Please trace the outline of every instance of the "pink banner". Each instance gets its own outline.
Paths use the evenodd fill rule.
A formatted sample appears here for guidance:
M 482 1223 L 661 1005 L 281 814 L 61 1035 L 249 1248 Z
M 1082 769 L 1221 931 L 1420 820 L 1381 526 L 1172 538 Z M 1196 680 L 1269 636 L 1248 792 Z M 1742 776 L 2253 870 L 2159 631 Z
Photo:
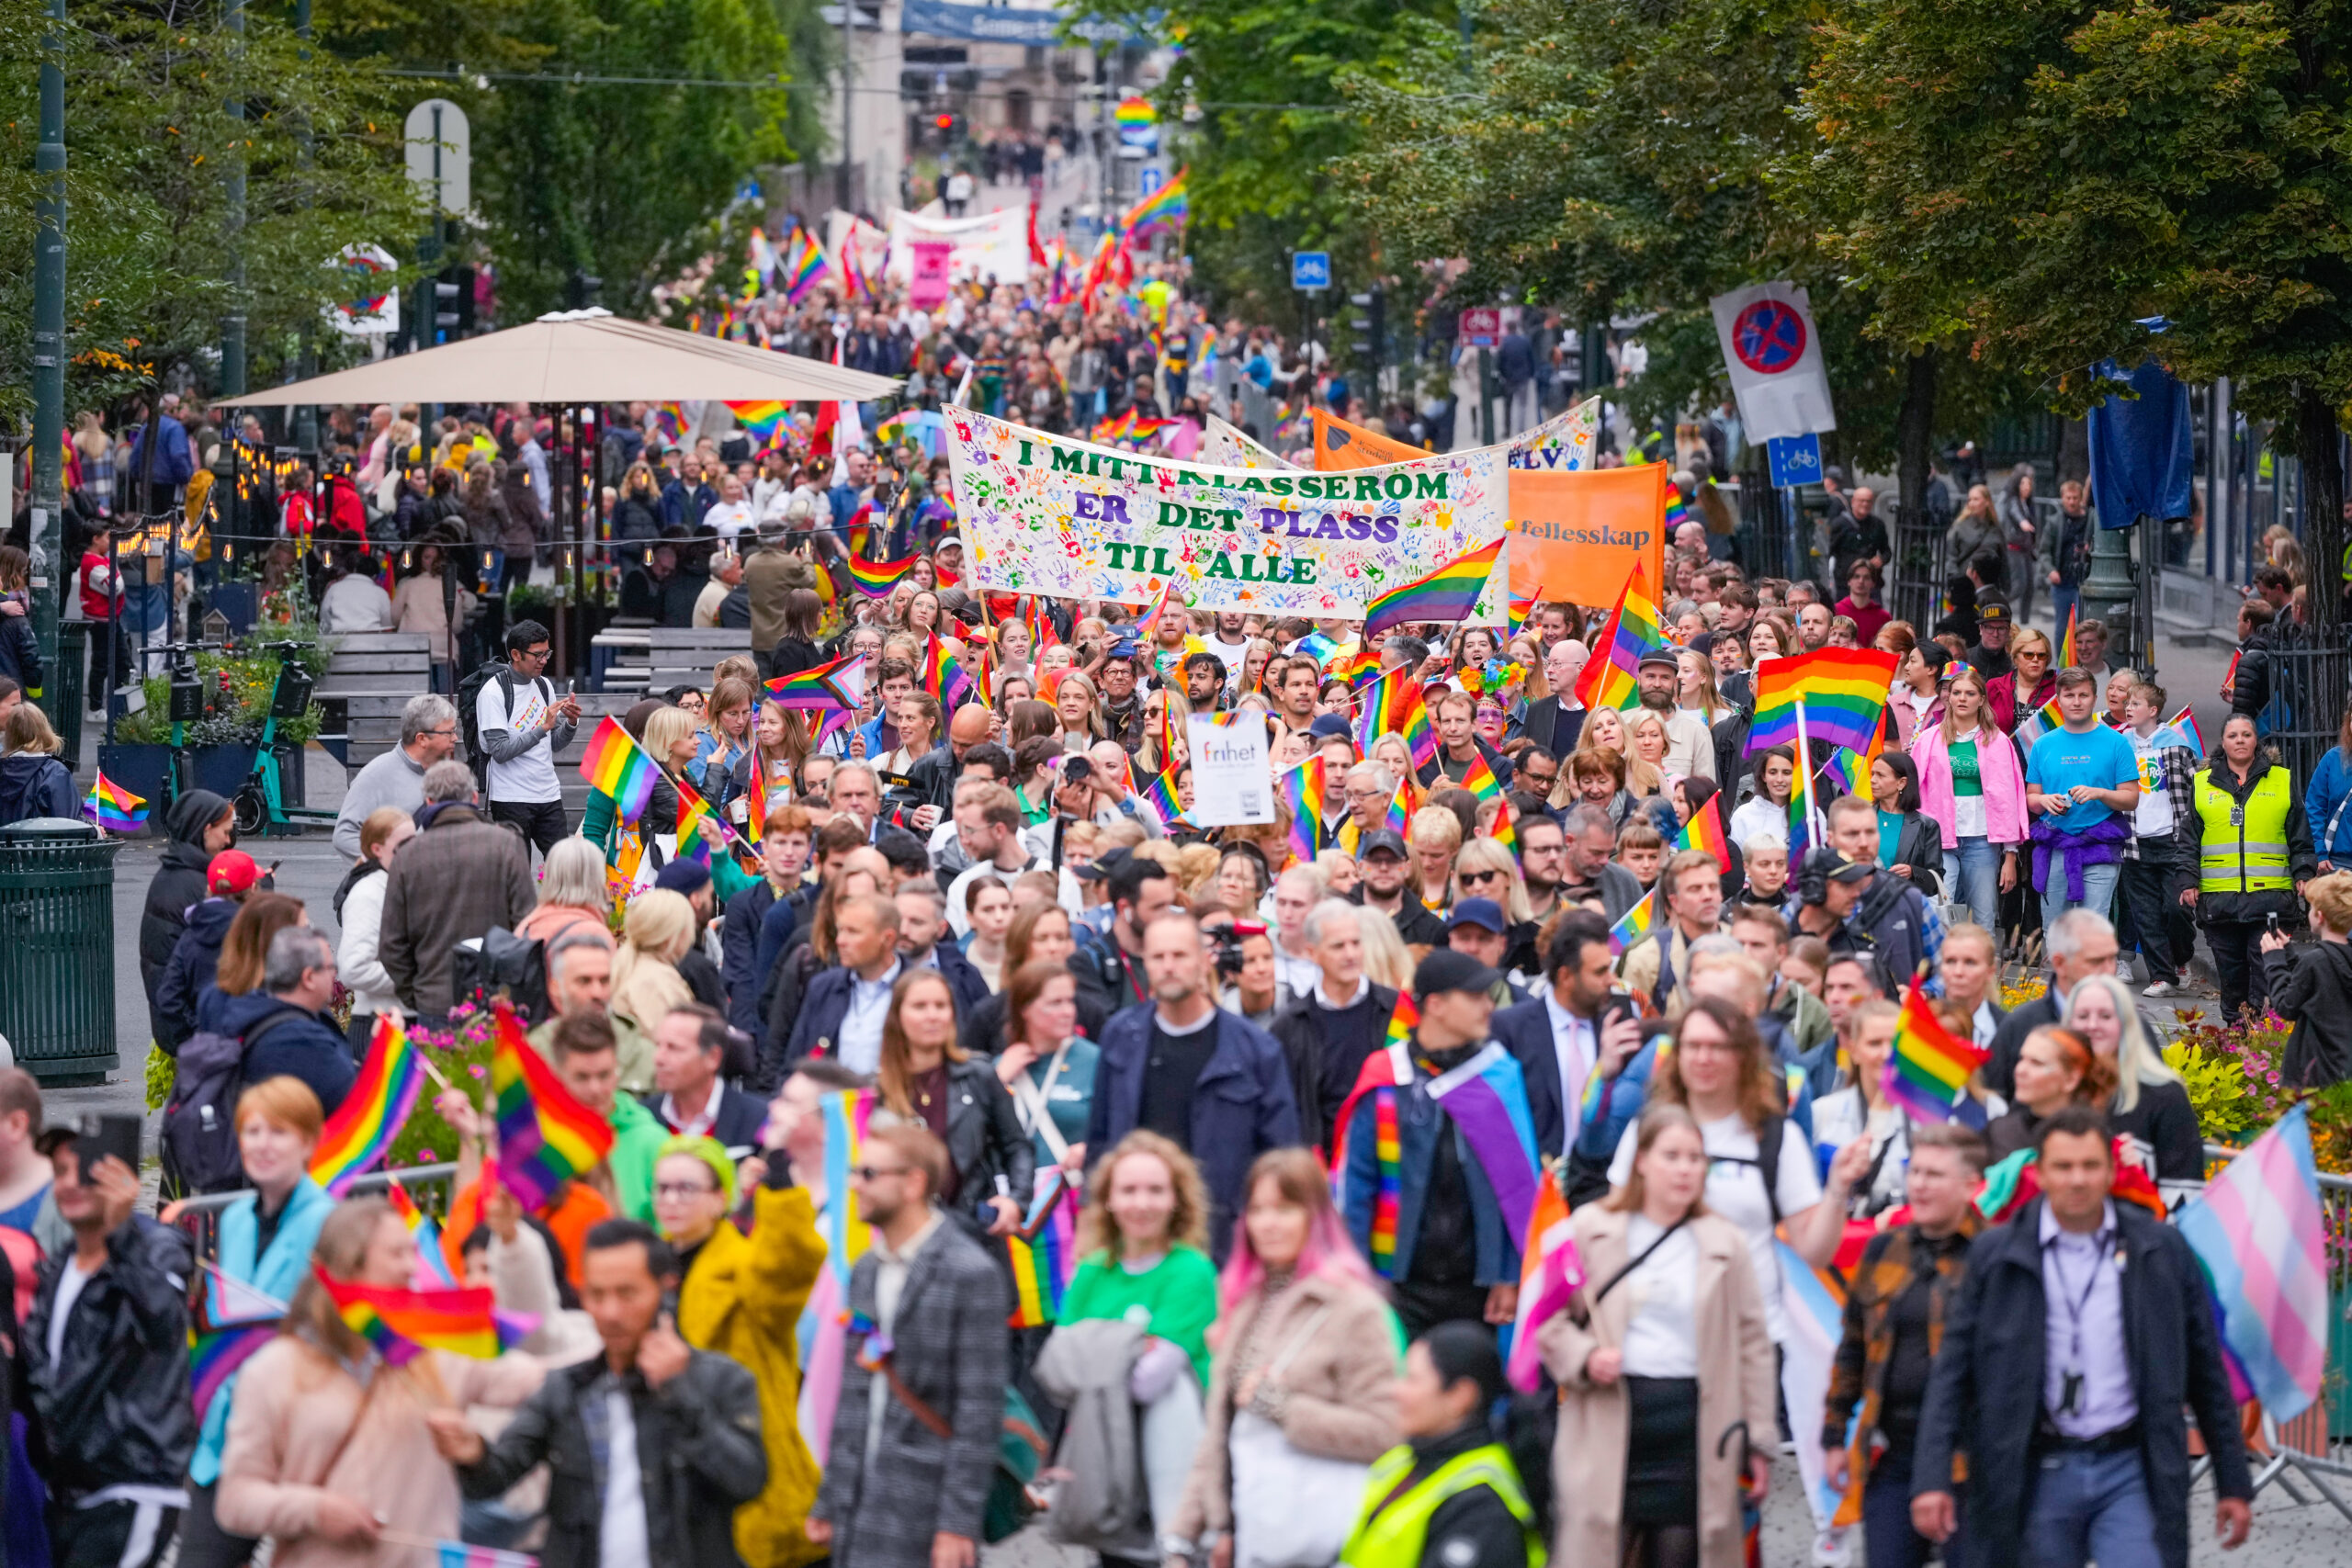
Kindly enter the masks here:
M 910 243 L 913 269 L 908 303 L 913 308 L 926 310 L 944 302 L 948 296 L 951 259 L 953 245 L 948 242 L 920 241 Z

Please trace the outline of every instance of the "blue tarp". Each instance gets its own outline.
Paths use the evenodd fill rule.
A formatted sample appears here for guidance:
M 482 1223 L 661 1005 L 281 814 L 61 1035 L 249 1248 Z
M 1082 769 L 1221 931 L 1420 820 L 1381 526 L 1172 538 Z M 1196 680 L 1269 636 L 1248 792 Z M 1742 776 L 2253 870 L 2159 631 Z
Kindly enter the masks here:
M 2100 367 L 2109 380 L 2127 384 L 2137 392 L 2136 400 L 2111 395 L 2086 415 L 2093 501 L 2104 528 L 2128 527 L 2144 515 L 2165 521 L 2190 515 L 2193 442 L 2188 389 L 2152 358 L 2126 375 L 2110 360 Z

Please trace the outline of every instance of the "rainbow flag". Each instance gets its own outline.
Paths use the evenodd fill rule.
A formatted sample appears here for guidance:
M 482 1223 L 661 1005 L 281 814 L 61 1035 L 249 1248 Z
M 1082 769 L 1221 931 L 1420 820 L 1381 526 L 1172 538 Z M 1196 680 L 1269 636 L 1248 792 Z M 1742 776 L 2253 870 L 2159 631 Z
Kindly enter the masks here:
M 1509 635 L 1514 638 L 1521 634 L 1532 615 L 1539 599 L 1539 594 L 1531 593 L 1523 597 L 1511 592 L 1508 603 Z
M 827 265 L 823 249 L 805 230 L 797 226 L 783 253 L 779 276 L 788 301 L 797 304 L 821 282 Z
M 1933 1014 L 1917 976 L 1913 977 L 1880 1087 L 1885 1097 L 1917 1121 L 1936 1124 L 1956 1119 L 1980 1130 L 1985 1121 L 1983 1105 L 1966 1091 L 1968 1077 L 1989 1058 L 1989 1053 L 1972 1043 L 1954 1037 Z
M 847 656 L 796 673 L 769 680 L 763 684 L 769 699 L 783 708 L 827 712 L 856 709 L 862 697 L 864 655 Z
M 1825 780 L 1837 786 L 1838 794 L 1860 795 L 1867 799 L 1871 797 L 1869 764 L 1860 754 L 1848 748 L 1836 748 L 1815 774 L 1816 780 Z
M 1327 793 L 1326 764 L 1319 753 L 1286 772 L 1277 783 L 1282 797 L 1289 803 L 1294 816 L 1288 837 L 1293 852 L 1300 861 L 1312 861 L 1320 845 Z
M 583 751 L 578 769 L 592 788 L 614 799 L 617 815 L 625 822 L 634 823 L 642 816 L 662 771 L 613 716 L 603 718 Z
M 277 1335 L 277 1323 L 271 1321 L 229 1327 L 191 1335 L 189 1347 L 191 1391 L 194 1412 L 199 1427 L 204 1422 L 210 1403 L 222 1391 L 239 1369 Z
M 1409 781 L 1399 779 L 1382 826 L 1404 838 L 1408 834 L 1412 806 Z
M 1568 1207 L 1556 1182 L 1547 1176 L 1537 1183 L 1534 1205 L 1522 1242 L 1521 1280 L 1506 1371 L 1512 1386 L 1530 1393 L 1540 1386 L 1542 1372 L 1536 1343 L 1536 1326 L 1563 1310 L 1587 1279 L 1573 1235 Z
M 1416 766 L 1424 766 L 1437 756 L 1437 740 L 1423 693 L 1414 671 L 1401 665 L 1369 682 L 1359 690 L 1355 737 L 1360 753 L 1369 756 L 1375 742 L 1383 734 L 1396 733 L 1406 738 Z
M 693 859 L 707 866 L 709 863 L 709 847 L 699 832 L 699 824 L 705 820 L 719 820 L 704 796 L 683 778 L 673 780 L 678 799 L 675 836 L 678 858 Z
M 435 1542 L 430 1550 L 434 1554 L 428 1568 L 537 1568 L 539 1559 L 530 1554 L 445 1540 Z
M 1675 529 L 1682 523 L 1690 520 L 1688 508 L 1678 486 L 1669 479 L 1666 486 L 1666 500 L 1663 520 L 1664 532 L 1670 541 Z
M 921 680 L 923 689 L 938 700 L 944 710 L 951 714 L 957 707 L 977 699 L 977 687 L 972 679 L 946 651 L 943 643 L 935 634 L 931 634 L 922 665 Z
M 1699 849 L 1711 852 L 1727 876 L 1731 869 L 1729 843 L 1720 815 L 1719 795 L 1711 795 L 1705 803 L 1692 814 L 1677 840 L 1677 851 Z
M 1148 649 L 1152 646 L 1174 584 L 1172 578 L 1164 583 L 1147 612 L 1136 622 L 1134 633 L 1135 639 L 1141 648 Z
M 1515 818 L 1511 807 L 1507 800 L 1498 799 L 1498 810 L 1488 830 L 1488 837 L 1510 852 L 1516 859 L 1520 852 L 1515 828 Z
M 1499 541 L 1447 563 L 1428 575 L 1374 598 L 1367 605 L 1363 635 L 1367 643 L 1409 623 L 1465 620 L 1487 585 L 1505 542 Z
M 426 1077 L 419 1048 L 407 1035 L 398 1016 L 387 1013 L 376 1018 L 368 1052 L 352 1089 L 322 1130 L 308 1172 L 328 1192 L 342 1197 L 350 1181 L 383 1158 L 414 1105 Z
M 1370 642 L 1359 643 L 1353 653 L 1337 663 L 1332 671 L 1344 677 L 1352 690 L 1360 690 L 1380 673 L 1381 649 Z
M 1172 766 L 1155 776 L 1136 794 L 1159 819 L 1164 830 L 1172 830 L 1179 826 L 1188 824 L 1188 819 L 1183 813 L 1175 784 L 1176 770 Z
M 1747 747 L 1749 756 L 1774 745 L 1797 745 L 1799 716 L 1802 707 L 1807 739 L 1868 754 L 1877 739 L 1898 656 L 1889 650 L 1824 648 L 1798 656 L 1766 660 L 1755 672 L 1756 705 Z
M 563 1182 L 594 1168 L 609 1155 L 616 1136 L 605 1119 L 580 1104 L 526 1039 L 512 1009 L 498 1003 L 490 1082 L 495 1104 L 502 1178 L 527 1210 L 537 1211 L 550 1204 Z
M 2057 699 L 2053 697 L 2033 712 L 2020 718 L 2014 733 L 2021 748 L 2030 750 L 2032 744 L 2043 736 L 2064 728 L 2064 719 Z
M 143 827 L 150 812 L 146 798 L 134 795 L 110 781 L 99 770 L 84 804 L 84 815 L 105 831 L 128 835 L 139 832 Z
M 1609 938 L 1612 956 L 1619 956 L 1650 934 L 1657 922 L 1657 892 L 1655 886 L 1611 927 Z
M 2057 668 L 2062 670 L 2076 665 L 2075 630 L 2079 614 L 2079 605 L 2070 605 L 2067 621 L 2059 648 Z
M 935 457 L 944 454 L 944 420 L 938 412 L 915 409 L 903 409 L 880 422 L 876 430 L 876 439 L 884 443 L 910 442 L 920 446 L 927 457 Z
M 2242 658 L 2243 648 L 2233 651 L 2218 694 L 2226 701 L 2232 697 L 2235 674 Z
M 2284 1424 L 2314 1403 L 2323 1386 L 2331 1331 L 2326 1222 L 2319 1194 L 2307 1103 L 2298 1104 L 2208 1183 L 2200 1200 L 2184 1211 L 2177 1224 L 2203 1271 L 2234 1384 L 2262 1402 L 2266 1415 Z
M 443 1289 L 457 1289 L 458 1283 L 449 1269 L 437 1225 L 432 1218 L 418 1208 L 401 1183 L 395 1179 L 387 1185 L 386 1198 L 417 1242 L 420 1261 Z
M 872 1089 L 826 1094 L 822 1100 L 824 1135 L 823 1161 L 829 1201 L 820 1218 L 827 1247 L 828 1264 L 845 1300 L 853 1266 L 870 1246 L 870 1228 L 859 1216 L 849 1173 L 861 1160 L 876 1095 Z
M 322 1268 L 314 1268 L 314 1276 L 330 1297 L 346 1326 L 369 1343 L 389 1367 L 401 1367 L 430 1349 L 488 1360 L 516 1346 L 536 1324 L 518 1315 L 497 1312 L 492 1291 L 487 1287 L 445 1291 L 409 1291 L 338 1281 Z
M 726 405 L 741 426 L 755 438 L 763 448 L 775 445 L 789 417 L 791 405 L 774 400 L 728 401 Z
M 1152 194 L 1135 202 L 1117 221 L 1117 231 L 1130 240 L 1142 237 L 1162 228 L 1182 228 L 1189 217 L 1188 169 L 1184 169 Z
M 853 589 L 868 598 L 887 598 L 897 583 L 909 573 L 922 557 L 917 552 L 896 561 L 874 562 L 854 555 L 847 559 L 847 568 Z
M 1639 562 L 1635 563 L 1596 643 L 1595 653 L 1580 673 L 1575 689 L 1576 699 L 1590 710 L 1608 706 L 1624 710 L 1639 705 L 1636 668 L 1642 653 L 1667 646 L 1656 604 L 1652 599 Z
M 1006 1237 L 1017 1298 L 1008 1325 L 1016 1328 L 1046 1326 L 1057 1319 L 1076 1265 L 1074 1225 L 1065 1199 L 1069 1188 L 1063 1173 L 1057 1167 L 1037 1172 L 1037 1192 L 1019 1233 Z
M 1501 797 L 1502 790 L 1498 778 L 1481 752 L 1475 756 L 1466 767 L 1459 786 L 1467 790 L 1481 801 Z

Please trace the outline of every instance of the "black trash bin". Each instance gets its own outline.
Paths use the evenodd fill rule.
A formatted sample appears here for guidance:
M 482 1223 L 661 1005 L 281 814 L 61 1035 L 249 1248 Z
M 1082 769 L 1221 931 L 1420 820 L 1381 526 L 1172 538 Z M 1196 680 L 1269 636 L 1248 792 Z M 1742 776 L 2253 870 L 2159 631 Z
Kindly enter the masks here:
M 0 1028 L 20 1066 L 49 1088 L 102 1083 L 119 1065 L 115 1031 L 114 863 L 119 842 L 100 838 L 95 826 L 69 818 L 40 818 L 0 828 Z
M 87 649 L 87 622 L 63 621 L 59 623 L 59 654 L 57 669 L 51 675 L 43 705 L 63 744 L 60 756 L 70 770 L 80 769 Z

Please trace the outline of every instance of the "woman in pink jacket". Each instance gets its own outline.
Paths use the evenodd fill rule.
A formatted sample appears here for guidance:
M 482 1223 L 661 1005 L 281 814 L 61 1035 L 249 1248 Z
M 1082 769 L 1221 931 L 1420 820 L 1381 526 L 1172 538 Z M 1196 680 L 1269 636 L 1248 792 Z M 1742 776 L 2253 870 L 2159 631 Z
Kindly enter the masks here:
M 1918 770 L 1923 812 L 1941 826 L 1949 897 L 1955 907 L 1966 908 L 1976 924 L 1994 931 L 1999 895 L 2015 886 L 2018 847 L 2028 836 L 2022 769 L 2014 741 L 1996 728 L 1987 705 L 1985 682 L 1974 670 L 1964 670 L 1944 684 L 1944 715 L 1939 723 L 1919 728 L 1909 750 Z
M 435 1407 L 520 1404 L 542 1382 L 542 1363 L 515 1352 L 485 1361 L 433 1350 L 394 1370 L 345 1324 L 316 1277 L 299 1287 L 276 1337 L 243 1367 L 223 1453 L 215 1509 L 222 1529 L 239 1535 L 274 1538 L 276 1568 L 402 1568 L 422 1559 L 418 1541 L 456 1540 L 459 1525 L 459 1494 L 452 1471 L 436 1450 L 425 1417 Z M 417 1243 L 388 1201 L 370 1197 L 345 1201 L 322 1224 L 312 1260 L 337 1280 L 390 1288 L 411 1288 L 417 1269 Z

